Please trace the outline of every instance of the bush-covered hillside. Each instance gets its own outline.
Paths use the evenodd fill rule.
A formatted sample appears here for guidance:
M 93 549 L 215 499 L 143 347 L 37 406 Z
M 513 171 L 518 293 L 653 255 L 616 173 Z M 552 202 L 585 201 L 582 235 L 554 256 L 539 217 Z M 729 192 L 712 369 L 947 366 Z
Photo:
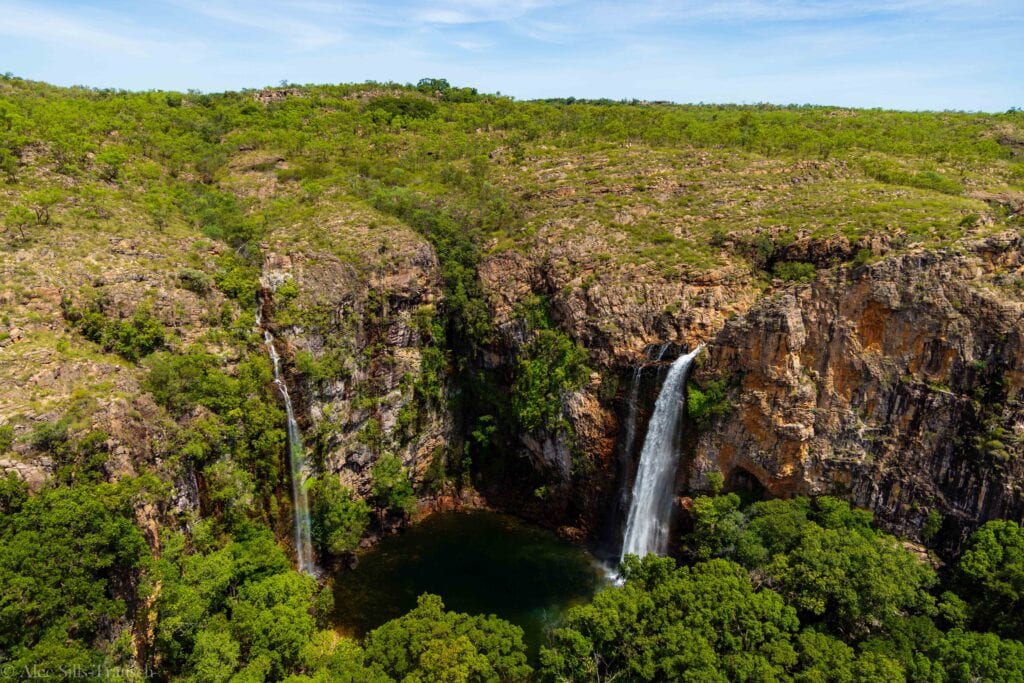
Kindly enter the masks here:
M 692 304 L 693 328 L 709 332 L 758 298 L 842 268 L 920 249 L 958 250 L 969 240 L 1024 228 L 1024 111 L 989 114 L 558 100 L 521 102 L 428 78 L 419 84 L 310 85 L 227 93 L 132 92 L 55 87 L 6 75 L 0 78 L 0 466 L 0 678 L 60 679 L 69 666 L 86 678 L 216 681 L 773 680 L 1023 680 L 1021 532 L 1015 522 L 991 522 L 975 533 L 962 556 L 944 567 L 871 526 L 870 516 L 827 497 L 741 505 L 737 497 L 698 498 L 678 558 L 627 561 L 625 582 L 572 611 L 538 658 L 526 652 L 520 628 L 492 616 L 450 612 L 437 596 L 424 595 L 415 610 L 359 640 L 333 630 L 331 586 L 293 570 L 286 416 L 262 334 L 267 329 L 279 347 L 309 456 L 313 539 L 322 568 L 337 570 L 363 545 L 447 501 L 483 500 L 545 522 L 584 543 L 597 533 L 576 520 L 600 492 L 565 493 L 607 476 L 607 463 L 585 445 L 608 437 L 579 427 L 587 410 L 612 426 L 624 358 L 673 335 Z M 728 408 L 726 380 L 692 388 L 691 420 L 703 429 Z M 626 335 L 622 318 L 634 304 L 654 310 L 649 339 Z M 714 281 L 726 292 L 677 298 L 674 287 Z M 1019 299 L 1024 285 L 1012 278 L 997 284 Z M 998 445 L 1020 438 L 999 426 Z

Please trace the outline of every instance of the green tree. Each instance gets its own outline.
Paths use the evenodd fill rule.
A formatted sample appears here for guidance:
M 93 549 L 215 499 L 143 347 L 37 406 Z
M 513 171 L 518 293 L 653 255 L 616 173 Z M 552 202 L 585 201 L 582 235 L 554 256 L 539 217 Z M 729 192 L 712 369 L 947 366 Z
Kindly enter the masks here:
M 6 425 L 0 425 L 0 454 L 6 453 L 8 451 L 13 447 L 15 434 L 13 426 L 4 424 Z
M 115 145 L 106 147 L 96 155 L 94 161 L 98 169 L 100 178 L 106 181 L 113 181 L 117 180 L 125 163 L 128 158 L 128 152 L 124 147 Z
M 740 509 L 740 498 L 735 494 L 731 493 L 726 495 L 713 497 L 701 496 L 694 498 L 692 512 L 694 519 L 693 531 L 688 537 L 688 544 L 691 554 L 699 561 L 732 554 L 741 537 L 745 519 Z
M 152 313 L 148 308 L 143 307 L 139 309 L 128 319 L 109 325 L 105 335 L 104 345 L 128 360 L 136 361 L 150 354 L 164 346 L 167 333 L 162 323 Z
M 719 555 L 734 558 L 769 579 L 773 587 L 810 620 L 821 620 L 851 641 L 868 635 L 873 629 L 886 627 L 908 613 L 932 613 L 935 602 L 929 591 L 936 581 L 935 571 L 904 549 L 895 538 L 872 528 L 870 513 L 852 508 L 846 503 L 828 496 L 759 502 L 739 513 L 739 499 L 732 495 L 716 498 L 697 498 L 694 505 L 695 519 L 693 531 L 683 539 L 689 553 L 698 558 Z
M 6 506 L 13 510 L 0 521 L 0 607 L 0 650 L 18 653 L 40 646 L 48 649 L 60 642 L 79 652 L 89 650 L 110 624 L 127 616 L 126 600 L 133 596 L 128 590 L 149 555 L 148 546 L 134 523 L 128 483 L 117 486 L 107 484 L 48 487 L 27 499 L 15 486 L 7 485 Z
M 315 541 L 322 552 L 336 555 L 354 550 L 357 546 L 370 520 L 370 509 L 365 501 L 355 496 L 350 489 L 342 486 L 338 478 L 330 474 L 325 474 L 312 480 L 310 491 L 312 503 L 312 531 Z
M 387 683 L 393 680 L 378 667 L 367 664 L 365 651 L 355 642 L 339 635 L 330 629 L 316 632 L 299 654 L 300 666 L 307 676 L 285 679 L 291 683 L 298 683 L 308 681 L 315 683 Z
M 962 593 L 974 607 L 976 625 L 984 629 L 993 629 L 1011 637 L 1024 638 L 1024 530 L 1015 522 L 1008 520 L 993 520 L 980 527 L 970 538 L 967 549 L 957 563 L 957 572 Z
M 27 193 L 26 198 L 34 213 L 36 221 L 39 225 L 47 225 L 51 222 L 53 208 L 64 199 L 64 194 L 61 190 L 55 187 L 46 187 Z
M 241 655 L 241 646 L 228 630 L 226 619 L 222 619 L 202 630 L 196 636 L 193 650 L 189 659 L 188 667 L 192 673 L 191 679 L 199 683 L 203 682 L 216 683 L 227 683 L 237 670 Z
M 1024 681 L 1024 644 L 1016 640 L 1002 639 L 991 633 L 965 632 L 959 629 L 953 629 L 938 645 L 934 654 L 935 659 L 941 664 L 947 676 L 946 680 L 961 683 L 971 683 L 975 681 Z
M 15 472 L 8 470 L 0 479 L 0 529 L 3 529 L 6 521 L 12 519 L 14 514 L 20 511 L 27 500 L 29 495 L 28 486 Z
M 849 638 L 864 636 L 879 625 L 885 625 L 901 619 L 905 613 L 931 609 L 933 600 L 928 591 L 936 580 L 934 571 L 905 550 L 895 538 L 883 534 L 862 535 L 843 529 L 825 529 L 812 523 L 806 529 L 797 547 L 787 555 L 777 555 L 768 566 L 768 571 L 778 582 L 780 592 L 793 604 L 806 613 L 825 620 Z
M 679 680 L 739 681 L 772 680 L 783 676 L 798 660 L 791 639 L 800 626 L 794 609 L 786 605 L 779 595 L 769 590 L 756 591 L 743 567 L 721 558 L 689 567 L 676 567 L 673 559 L 650 556 L 641 560 L 630 556 L 623 566 L 626 585 L 599 592 L 590 605 L 572 608 L 566 617 L 564 626 L 554 631 L 552 648 L 542 648 L 541 659 L 544 673 L 551 678 L 566 680 L 611 680 L 617 678 L 646 681 Z
M 419 599 L 417 607 L 405 615 L 386 623 L 368 634 L 365 645 L 368 663 L 381 669 L 396 680 L 412 682 L 418 681 L 525 681 L 533 673 L 527 663 L 522 629 L 493 616 L 477 616 L 445 611 L 441 597 L 424 593 Z
M 316 590 L 316 581 L 309 576 L 289 571 L 246 583 L 241 586 L 236 597 L 228 601 L 231 617 L 231 632 L 248 654 L 249 660 L 265 658 L 270 664 L 271 677 L 280 679 L 297 664 L 300 652 L 315 631 L 315 621 L 310 612 L 312 598 Z
M 693 381 L 688 382 L 686 404 L 688 416 L 693 420 L 702 423 L 706 423 L 729 412 L 732 407 L 728 399 L 728 382 L 725 378 L 717 380 L 710 380 L 700 385 Z
M 309 640 L 315 628 L 310 610 L 316 586 L 314 580 L 291 571 L 289 560 L 269 529 L 250 522 L 238 525 L 234 537 L 219 537 L 210 521 L 203 521 L 195 526 L 189 543 L 182 533 L 167 533 L 161 538 L 162 554 L 155 571 L 161 587 L 154 607 L 156 618 L 153 643 L 164 671 L 195 681 L 219 680 L 264 671 L 278 679 L 297 666 L 299 653 Z
M 533 431 L 543 428 L 553 431 L 562 426 L 562 393 L 581 388 L 590 375 L 586 350 L 561 331 L 542 329 L 527 347 L 524 354 L 517 362 L 516 375 L 512 389 L 512 406 L 521 428 L 526 431 Z
M 408 514 L 415 508 L 416 498 L 406 470 L 402 465 L 398 457 L 392 454 L 385 454 L 378 459 L 371 471 L 371 483 L 373 494 L 379 509 L 397 513 Z
M 25 229 L 33 224 L 35 220 L 35 215 L 29 208 L 19 205 L 10 208 L 5 217 L 5 224 L 8 229 L 17 229 L 22 239 L 25 239 Z

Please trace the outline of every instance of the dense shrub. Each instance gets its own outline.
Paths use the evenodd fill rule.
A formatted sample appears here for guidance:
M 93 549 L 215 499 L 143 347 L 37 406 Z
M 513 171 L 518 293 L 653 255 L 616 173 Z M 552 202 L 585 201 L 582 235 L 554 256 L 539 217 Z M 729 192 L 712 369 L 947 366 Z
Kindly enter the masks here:
M 399 116 L 410 119 L 422 119 L 431 116 L 437 109 L 436 105 L 429 100 L 417 97 L 386 97 L 373 98 L 364 108 L 369 112 L 379 112 L 384 115 L 388 122 Z
M 512 406 L 519 424 L 524 431 L 534 431 L 540 429 L 555 430 L 563 426 L 562 409 L 562 394 L 578 389 L 589 379 L 590 371 L 586 350 L 561 331 L 545 329 L 539 331 L 535 339 L 527 346 L 517 364 L 516 375 L 512 389 Z
M 63 303 L 63 312 L 66 320 L 86 338 L 102 346 L 104 350 L 113 352 L 131 361 L 137 361 L 164 347 L 168 339 L 168 332 L 160 320 L 153 315 L 149 308 L 144 306 L 137 309 L 129 319 L 110 319 L 94 305 L 83 309 L 76 308 L 66 299 Z
M 204 295 L 209 292 L 213 284 L 212 278 L 207 274 L 200 270 L 186 268 L 179 272 L 178 277 L 182 287 L 199 295 Z
M 15 434 L 13 426 L 9 425 L 0 425 L 0 454 L 7 452 L 13 447 Z
M 687 388 L 687 410 L 689 418 L 699 423 L 705 423 L 729 412 L 732 407 L 728 399 L 728 379 L 718 379 L 710 380 L 700 384 L 694 381 L 689 382 Z
M 379 508 L 385 510 L 396 513 L 409 513 L 415 508 L 416 500 L 408 473 L 397 456 L 390 454 L 385 454 L 380 457 L 374 465 L 371 471 L 371 481 L 373 494 Z
M 113 652 L 101 653 L 102 638 L 110 633 L 110 625 L 128 616 L 128 602 L 133 599 L 132 588 L 138 571 L 148 556 L 148 547 L 133 521 L 130 485 L 82 485 L 50 487 L 33 496 L 6 497 L 5 514 L 0 517 L 0 585 L 5 586 L 0 597 L 0 648 L 8 655 L 6 665 L 20 671 L 29 666 L 61 665 L 63 656 L 71 656 L 71 662 L 112 663 Z
M 370 519 L 370 510 L 366 502 L 355 496 L 351 490 L 342 486 L 337 477 L 329 474 L 324 474 L 312 480 L 310 487 L 310 493 L 312 513 L 312 531 L 314 539 L 321 551 L 326 554 L 337 555 L 355 550 Z
M 814 279 L 816 271 L 815 267 L 812 263 L 802 262 L 788 262 L 782 261 L 774 264 L 772 268 L 773 275 L 778 278 L 789 281 L 808 282 Z
M 975 627 L 987 630 L 994 630 L 1010 637 L 1024 639 L 1024 530 L 1016 522 L 1009 520 L 993 520 L 985 524 L 971 536 L 968 547 L 956 565 L 960 589 L 972 606 Z
M 527 662 L 522 629 L 493 616 L 477 616 L 445 611 L 441 597 L 424 593 L 419 599 L 417 607 L 404 616 L 389 622 L 371 632 L 366 638 L 366 654 L 368 663 L 379 667 L 395 680 L 524 681 L 531 675 L 531 669 Z
M 626 584 L 600 592 L 589 605 L 572 608 L 541 654 L 542 672 L 551 680 L 876 681 L 934 681 L 1017 680 L 1024 678 L 1024 644 L 992 634 L 963 631 L 965 604 L 948 590 L 936 599 L 930 592 L 936 573 L 892 538 L 872 528 L 870 515 L 831 498 L 764 501 L 743 509 L 736 495 L 694 499 L 694 529 L 684 537 L 684 547 L 697 563 L 679 568 L 671 558 L 627 558 L 621 570 Z M 986 558 L 964 556 L 971 576 L 982 593 L 989 577 L 1004 586 L 1003 566 L 1012 574 L 1013 532 L 1001 529 L 983 533 L 973 542 Z M 1001 603 L 1006 615 L 1015 614 L 1009 603 Z

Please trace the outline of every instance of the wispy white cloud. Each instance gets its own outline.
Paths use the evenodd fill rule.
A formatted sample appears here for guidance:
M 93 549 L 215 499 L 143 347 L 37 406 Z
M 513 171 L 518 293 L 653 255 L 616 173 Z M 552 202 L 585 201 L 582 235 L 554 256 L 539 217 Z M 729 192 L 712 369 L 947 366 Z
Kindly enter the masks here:
M 437 8 L 425 8 L 416 13 L 415 17 L 416 21 L 429 23 L 454 25 L 463 24 L 477 23 L 482 20 L 465 12 L 453 9 Z
M 721 0 L 716 2 L 657 0 L 650 2 L 635 1 L 618 4 L 624 16 L 631 16 L 639 20 L 680 19 L 734 23 L 765 21 L 780 22 L 796 22 L 853 19 L 869 17 L 911 15 L 918 17 L 944 17 L 952 19 L 982 12 L 991 16 L 1015 9 L 1019 12 L 1020 6 L 1018 0 Z
M 300 82 L 352 80 L 414 80 L 426 75 L 525 97 L 564 95 L 712 101 L 798 101 L 880 105 L 1003 109 L 1024 103 L 1024 82 L 1011 66 L 1024 63 L 1024 6 L 1017 0 L 387 0 L 77 0 L 0 0 L 0 66 L 31 78 L 132 87 L 221 88 L 253 86 L 284 79 Z
M 112 29 L 106 21 L 104 26 L 95 21 L 61 12 L 14 2 L 0 2 L 0 35 L 21 38 L 29 38 L 60 45 L 74 45 L 104 52 L 111 52 L 132 56 L 141 56 L 152 50 L 156 46 L 154 42 L 134 37 L 127 27 L 117 30 Z
M 339 42 L 345 37 L 345 33 L 336 20 L 326 24 L 307 19 L 296 18 L 293 7 L 290 3 L 236 2 L 229 0 L 171 0 L 175 5 L 206 18 L 248 29 L 253 29 L 273 36 L 287 47 L 311 50 L 324 47 Z M 310 10 L 313 6 L 307 5 L 305 9 Z M 269 50 L 278 47 L 271 44 Z
M 502 2 L 493 0 L 448 0 L 441 2 L 426 2 L 414 0 L 408 3 L 409 16 L 413 22 L 448 26 L 453 25 L 473 25 L 502 24 L 513 28 L 525 23 L 533 23 L 551 11 L 566 7 L 579 6 L 579 3 L 568 0 L 510 0 Z
M 486 50 L 494 45 L 492 43 L 484 41 L 456 39 L 453 43 L 456 47 L 466 51 L 476 52 Z

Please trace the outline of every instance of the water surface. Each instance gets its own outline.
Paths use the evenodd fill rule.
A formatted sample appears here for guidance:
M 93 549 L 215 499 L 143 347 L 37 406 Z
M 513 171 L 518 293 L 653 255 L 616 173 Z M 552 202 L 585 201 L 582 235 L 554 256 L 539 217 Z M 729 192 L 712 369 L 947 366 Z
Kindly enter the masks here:
M 555 625 L 568 607 L 589 600 L 604 579 L 599 567 L 587 552 L 547 531 L 512 517 L 488 511 L 438 513 L 400 534 L 383 539 L 378 546 L 361 556 L 357 570 L 341 572 L 336 578 L 335 606 L 338 626 L 360 635 L 414 608 L 418 596 L 425 592 L 441 595 L 448 610 L 477 614 L 494 614 L 523 628 L 531 658 L 535 657 L 548 629 Z

